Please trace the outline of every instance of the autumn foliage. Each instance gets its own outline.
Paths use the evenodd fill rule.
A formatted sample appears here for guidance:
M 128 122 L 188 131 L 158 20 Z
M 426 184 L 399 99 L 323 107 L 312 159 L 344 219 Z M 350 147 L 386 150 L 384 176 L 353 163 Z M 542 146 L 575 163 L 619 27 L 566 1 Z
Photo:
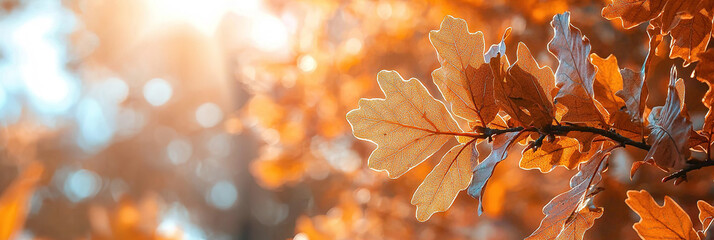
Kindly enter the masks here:
M 664 36 L 671 37 L 671 50 L 665 57 L 683 59 L 683 66 L 696 64 L 695 77 L 710 86 L 714 80 L 714 50 L 706 51 L 712 31 L 712 3 L 707 1 L 616 0 L 602 9 L 602 17 L 622 20 L 622 26 L 628 29 L 648 22 L 649 51 L 640 69 L 621 68 L 617 63 L 617 51 L 605 59 L 591 52 L 591 42 L 570 20 L 570 12 L 554 15 L 550 24 L 553 33 L 546 49 L 558 60 L 555 69 L 540 63 L 523 42 L 518 43 L 515 56 L 508 56 L 505 42 L 512 30 L 506 29 L 501 42 L 487 47 L 482 32 L 469 30 L 465 20 L 449 16 L 444 18 L 439 29 L 429 32 L 428 37 L 438 56 L 440 67 L 432 72 L 431 77 L 441 96 L 432 96 L 421 79 L 404 79 L 397 71 L 382 71 L 377 74 L 377 81 L 385 98 L 361 99 L 358 108 L 346 114 L 355 137 L 375 143 L 378 147 L 369 155 L 368 166 L 377 171 L 385 171 L 390 178 L 399 178 L 445 147 L 449 149 L 414 192 L 411 203 L 416 206 L 416 219 L 427 222 L 434 213 L 447 211 L 462 190 L 471 196 L 478 199 L 478 216 L 483 213 L 484 193 L 493 172 L 499 165 L 508 155 L 517 154 L 509 150 L 518 145 L 524 146 L 518 166 L 525 170 L 536 169 L 545 174 L 560 166 L 577 172 L 570 180 L 570 189 L 554 197 L 543 209 L 544 218 L 528 239 L 582 239 L 584 234 L 607 209 L 597 206 L 594 200 L 602 191 L 613 191 L 600 186 L 617 149 L 637 149 L 646 155 L 642 158 L 631 158 L 630 178 L 642 167 L 650 165 L 668 173 L 661 181 L 685 182 L 688 172 L 713 165 L 711 150 L 714 122 L 714 94 L 710 90 L 701 101 L 710 109 L 703 120 L 703 128 L 695 130 L 685 101 L 685 84 L 678 74 L 677 66 L 671 66 L 664 105 L 651 108 L 646 107 L 654 59 L 658 58 L 657 49 Z M 699 201 L 701 228 L 696 228 L 685 211 L 670 198 L 665 196 L 664 206 L 658 205 L 646 190 L 630 191 L 625 202 L 642 219 L 633 226 L 642 239 L 699 239 L 704 237 L 712 219 L 713 208 L 705 201 Z M 480 158 L 478 144 L 488 142 L 492 149 L 485 158 Z

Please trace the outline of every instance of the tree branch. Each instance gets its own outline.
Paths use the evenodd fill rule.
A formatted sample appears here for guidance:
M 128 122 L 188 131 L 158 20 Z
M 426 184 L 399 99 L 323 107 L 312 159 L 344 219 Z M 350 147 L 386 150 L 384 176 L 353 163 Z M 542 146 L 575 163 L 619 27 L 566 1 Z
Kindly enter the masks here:
M 684 168 L 667 176 L 662 179 L 662 182 L 666 182 L 673 179 L 681 179 L 685 181 L 687 180 L 687 173 L 691 171 L 700 169 L 704 167 L 710 166 L 714 166 L 714 160 L 700 160 L 692 159 L 687 161 L 688 165 Z M 677 184 L 679 180 L 675 180 L 675 184 Z

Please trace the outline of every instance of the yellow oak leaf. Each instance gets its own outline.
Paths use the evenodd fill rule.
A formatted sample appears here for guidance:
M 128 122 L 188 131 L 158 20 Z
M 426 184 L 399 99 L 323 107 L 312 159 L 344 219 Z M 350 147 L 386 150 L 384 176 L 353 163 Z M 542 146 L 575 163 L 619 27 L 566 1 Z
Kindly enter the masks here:
M 493 93 L 493 77 L 489 65 L 484 62 L 484 40 L 482 32 L 470 33 L 467 24 L 464 20 L 448 16 L 442 21 L 440 30 L 431 31 L 429 35 L 432 44 L 441 58 L 441 67 L 432 72 L 433 80 L 446 100 L 451 104 L 454 115 L 461 117 L 471 122 L 479 122 L 483 126 L 492 121 L 498 112 Z
M 444 145 L 447 141 L 455 136 L 460 135 L 461 131 L 456 122 L 447 110 L 444 104 L 432 97 L 422 83 L 414 78 L 405 81 L 396 71 L 380 71 L 377 78 L 379 85 L 386 97 L 385 99 L 360 99 L 359 108 L 351 111 L 347 115 L 347 119 L 352 127 L 354 136 L 358 138 L 376 143 L 378 147 L 371 154 L 368 160 L 368 166 L 378 171 L 387 171 L 389 178 L 397 178 L 432 155 Z
M 615 95 L 615 93 L 623 88 L 623 81 L 616 57 L 613 54 L 604 59 L 593 53 L 591 56 L 591 62 L 598 68 L 595 77 L 595 81 L 593 86 L 595 99 L 601 103 L 611 116 L 620 110 L 626 103 L 620 98 Z
M 446 153 L 441 160 L 427 176 L 414 193 L 411 203 L 417 206 L 416 216 L 418 221 L 427 221 L 434 213 L 446 211 L 451 205 L 460 191 L 466 189 L 469 185 L 473 175 L 471 167 L 473 158 L 478 159 L 478 153 L 474 147 L 473 141 L 455 146 Z

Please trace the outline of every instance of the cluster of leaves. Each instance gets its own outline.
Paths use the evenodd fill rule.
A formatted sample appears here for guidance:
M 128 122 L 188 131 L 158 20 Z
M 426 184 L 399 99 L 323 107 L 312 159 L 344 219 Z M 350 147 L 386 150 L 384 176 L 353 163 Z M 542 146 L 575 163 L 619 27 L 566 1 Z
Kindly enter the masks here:
M 519 165 L 521 169 L 538 169 L 545 174 L 558 166 L 578 170 L 570 182 L 571 189 L 557 196 L 542 209 L 545 217 L 529 239 L 582 239 L 583 235 L 603 213 L 603 209 L 594 205 L 593 198 L 604 189 L 598 186 L 613 150 L 629 146 L 647 151 L 645 158 L 632 164 L 631 177 L 643 164 L 650 164 L 672 174 L 663 179 L 681 182 L 689 171 L 712 165 L 710 154 L 713 118 L 711 109 L 712 95 L 711 90 L 703 100 L 709 110 L 702 130 L 694 131 L 684 100 L 684 81 L 677 78 L 676 67 L 672 67 L 665 104 L 651 109 L 646 107 L 648 71 L 657 49 L 665 34 L 671 34 L 672 42 L 670 58 L 683 58 L 686 64 L 702 61 L 697 67 L 697 78 L 711 85 L 713 51 L 703 52 L 708 44 L 712 27 L 711 6 L 708 2 L 662 1 L 616 1 L 603 9 L 603 17 L 621 18 L 625 27 L 629 28 L 646 21 L 650 21 L 650 50 L 641 70 L 620 69 L 615 56 L 602 58 L 590 52 L 590 42 L 570 21 L 569 12 L 554 16 L 551 25 L 555 33 L 547 47 L 560 63 L 554 73 L 550 67 L 539 64 L 524 43 L 519 43 L 515 61 L 511 63 L 506 55 L 505 41 L 511 30 L 506 30 L 501 42 L 486 49 L 483 32 L 469 32 L 466 21 L 448 16 L 443 21 L 439 30 L 430 32 L 429 39 L 437 52 L 441 66 L 432 72 L 432 78 L 449 107 L 433 97 L 418 79 L 404 80 L 396 71 L 381 71 L 376 77 L 385 99 L 361 99 L 358 108 L 347 114 L 354 136 L 378 145 L 368 159 L 369 168 L 379 171 L 386 171 L 390 178 L 398 178 L 427 159 L 453 139 L 458 141 L 425 178 L 412 197 L 411 203 L 417 206 L 416 219 L 426 222 L 434 213 L 448 210 L 460 191 L 468 189 L 469 195 L 479 199 L 479 215 L 483 210 L 484 189 L 499 162 L 505 159 L 510 149 L 518 143 L 525 146 Z M 492 143 L 492 152 L 480 162 L 476 145 L 485 139 Z M 704 152 L 705 159 L 690 159 L 691 151 Z M 643 212 L 633 205 L 636 200 L 628 200 L 628 205 L 638 213 Z M 647 239 L 647 233 L 636 226 L 641 237 Z M 643 199 L 631 191 L 631 198 Z M 701 32 L 707 33 L 701 38 L 695 38 Z

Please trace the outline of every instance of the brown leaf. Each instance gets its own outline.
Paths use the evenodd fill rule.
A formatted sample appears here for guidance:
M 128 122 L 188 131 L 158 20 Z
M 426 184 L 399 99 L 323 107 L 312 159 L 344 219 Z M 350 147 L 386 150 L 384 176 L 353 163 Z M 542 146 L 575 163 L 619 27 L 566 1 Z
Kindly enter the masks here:
M 518 57 L 516 62 L 508 68 L 505 78 L 500 81 L 495 81 L 496 93 L 496 99 L 501 108 L 522 126 L 531 126 L 529 125 L 541 126 L 550 125 L 554 117 L 554 108 L 551 99 L 555 88 L 553 71 L 548 67 L 539 67 L 537 63 L 526 46 L 521 41 L 518 46 L 517 53 Z
M 649 129 L 643 127 L 642 123 L 637 123 L 632 121 L 630 115 L 625 112 L 621 111 L 617 111 L 612 115 L 610 119 L 610 123 L 617 133 L 631 139 L 638 141 L 645 138 L 644 137 L 648 132 Z
M 584 232 L 592 226 L 594 219 L 599 218 L 602 214 L 602 209 L 590 210 L 589 199 L 593 197 L 590 193 L 591 187 L 597 185 L 601 179 L 600 173 L 606 165 L 607 157 L 610 151 L 609 150 L 600 150 L 596 153 L 586 162 L 580 165 L 580 171 L 570 179 L 570 190 L 560 194 L 551 200 L 542 210 L 545 215 L 538 228 L 526 239 L 582 239 Z
M 600 102 L 610 115 L 610 120 L 612 115 L 625 105 L 625 102 L 620 98 L 616 97 L 615 93 L 623 89 L 623 80 L 616 57 L 612 54 L 604 59 L 593 53 L 590 55 L 592 63 L 598 68 L 595 77 L 595 81 L 593 86 L 595 99 Z
M 700 200 L 697 203 L 698 208 L 700 212 L 698 216 L 699 219 L 702 225 L 701 233 L 702 232 L 706 234 L 710 227 L 713 219 L 714 219 L 714 207 L 709 204 L 706 201 Z
M 646 161 L 654 160 L 657 166 L 667 171 L 671 168 L 681 169 L 685 164 L 690 152 L 688 144 L 689 135 L 691 131 L 692 125 L 688 118 L 686 108 L 683 102 L 684 88 L 683 80 L 677 80 L 676 72 L 676 68 L 672 67 L 668 92 L 665 104 L 659 111 L 654 110 L 649 114 L 654 117 L 654 121 L 650 122 L 649 127 L 651 131 L 647 142 L 652 146 L 645 158 Z
M 475 150 L 473 141 L 455 146 L 448 151 L 441 160 L 427 176 L 417 189 L 412 198 L 411 203 L 417 206 L 416 216 L 419 221 L 427 221 L 434 213 L 446 211 L 451 205 L 460 191 L 466 189 L 469 185 L 473 175 L 471 165 L 472 158 L 478 159 L 478 152 Z
M 664 205 L 659 206 L 647 191 L 643 190 L 637 191 L 631 190 L 627 192 L 628 198 L 624 201 L 632 210 L 640 216 L 640 221 L 634 224 L 633 227 L 641 238 L 646 240 L 651 239 L 678 239 L 689 240 L 700 239 L 693 227 L 692 221 L 683 209 L 669 197 L 665 196 L 664 201 Z
M 442 59 L 441 67 L 432 72 L 432 78 L 447 102 L 451 103 L 454 114 L 472 122 L 480 121 L 482 126 L 492 121 L 498 112 L 498 108 L 493 95 L 493 78 L 490 67 L 484 62 L 484 41 L 482 32 L 469 33 L 467 24 L 464 20 L 448 16 L 442 21 L 440 30 L 430 32 L 429 37 L 432 44 Z
M 662 33 L 665 34 L 669 32 L 683 19 L 691 17 L 691 13 L 695 12 L 696 8 L 700 1 L 698 0 L 681 0 L 671 1 L 671 0 L 666 2 L 663 8 L 661 17 L 662 19 Z
M 641 73 L 633 71 L 629 69 L 622 69 L 620 72 L 623 79 L 623 89 L 617 92 L 616 95 L 625 101 L 627 111 L 633 121 L 637 123 L 642 123 L 643 121 L 642 115 L 644 111 L 646 102 L 648 95 L 648 89 L 644 77 Z
M 524 151 L 519 165 L 522 169 L 534 169 L 538 168 L 543 173 L 549 172 L 557 166 L 563 166 L 569 169 L 574 169 L 580 162 L 587 160 L 588 154 L 579 152 L 580 144 L 576 139 L 564 137 L 559 137 L 553 142 L 544 141 L 542 145 L 535 151 L 532 149 Z
M 705 51 L 711 37 L 712 29 L 712 16 L 700 12 L 695 12 L 690 19 L 682 19 L 671 31 L 672 40 L 670 46 L 670 58 L 674 58 L 679 57 L 685 60 L 685 66 L 690 63 L 699 61 L 699 54 Z
M 479 198 L 478 214 L 481 215 L 483 211 L 483 197 L 485 192 L 484 189 L 488 181 L 492 175 L 496 165 L 506 158 L 511 145 L 519 141 L 521 135 L 526 135 L 519 132 L 510 132 L 504 134 L 496 135 L 493 140 L 491 153 L 480 163 L 473 169 L 473 178 L 469 187 L 468 188 L 468 194 L 475 198 Z
M 593 99 L 594 95 L 593 84 L 595 77 L 595 67 L 589 62 L 590 48 L 589 39 L 581 34 L 579 29 L 570 24 L 570 15 L 568 11 L 562 14 L 555 15 L 550 23 L 554 30 L 554 35 L 548 46 L 548 50 L 558 59 L 559 63 L 555 73 L 555 77 L 556 87 L 559 89 L 554 101 L 565 106 L 568 110 L 562 118 L 563 121 L 584 123 L 595 122 L 606 124 L 601 114 L 598 110 Z
M 376 143 L 378 146 L 369 157 L 368 166 L 373 169 L 380 171 L 387 171 L 390 178 L 397 178 L 429 157 L 442 147 L 447 141 L 460 132 L 456 122 L 448 112 L 444 104 L 433 98 L 419 80 L 413 78 L 406 81 L 395 71 L 380 71 L 378 75 L 379 86 L 386 95 L 386 99 L 360 99 L 359 108 L 351 111 L 346 116 L 352 127 L 355 137 Z
M 697 65 L 695 69 L 696 77 L 699 81 L 706 83 L 709 87 L 709 89 L 703 98 L 702 101 L 709 109 L 705 117 L 702 129 L 703 133 L 713 134 L 714 124 L 714 112 L 712 109 L 714 106 L 714 90 L 711 85 L 714 85 L 714 49 L 710 49 L 705 52 L 699 54 L 700 61 Z
M 622 26 L 629 29 L 658 16 L 662 10 L 666 1 L 664 0 L 612 0 L 612 2 L 604 8 L 602 10 L 602 16 L 610 20 L 617 18 L 622 19 Z

